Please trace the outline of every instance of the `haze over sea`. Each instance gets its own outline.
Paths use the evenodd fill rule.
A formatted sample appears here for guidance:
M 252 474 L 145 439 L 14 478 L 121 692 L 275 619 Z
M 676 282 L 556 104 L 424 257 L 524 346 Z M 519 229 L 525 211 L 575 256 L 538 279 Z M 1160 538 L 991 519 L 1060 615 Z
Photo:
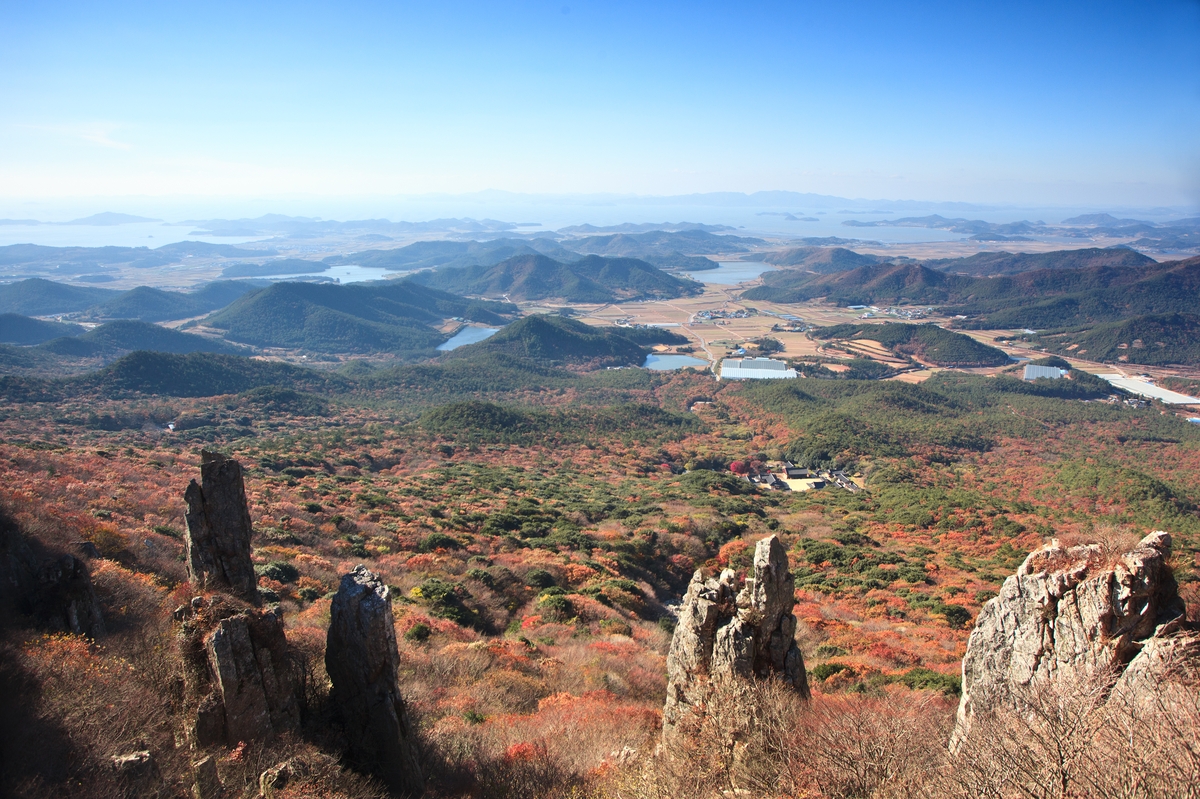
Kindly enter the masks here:
M 967 235 L 926 228 L 896 227 L 853 228 L 843 224 L 846 220 L 873 221 L 937 214 L 950 218 L 982 219 L 989 222 L 1044 221 L 1053 224 L 1076 215 L 1104 211 L 1160 223 L 1192 213 L 1186 206 L 1118 209 L 1083 206 L 1032 207 L 854 199 L 797 195 L 796 203 L 759 205 L 751 195 L 732 203 L 725 194 L 694 197 L 544 196 L 486 192 L 475 195 L 360 199 L 285 199 L 269 202 L 190 200 L 132 197 L 72 201 L 68 204 L 33 202 L 0 204 L 0 218 L 31 219 L 59 224 L 0 224 L 0 246 L 23 243 L 51 246 L 144 246 L 152 248 L 183 240 L 230 244 L 262 241 L 262 237 L 214 236 L 198 233 L 196 224 L 180 224 L 185 219 L 257 217 L 270 212 L 338 220 L 381 218 L 415 222 L 444 218 L 495 219 L 521 225 L 506 233 L 481 234 L 475 238 L 527 235 L 582 224 L 599 226 L 683 221 L 733 227 L 732 234 L 797 237 L 833 237 L 895 243 L 958 241 Z M 72 225 L 59 222 L 106 210 L 155 218 L 166 215 L 163 221 L 108 225 Z

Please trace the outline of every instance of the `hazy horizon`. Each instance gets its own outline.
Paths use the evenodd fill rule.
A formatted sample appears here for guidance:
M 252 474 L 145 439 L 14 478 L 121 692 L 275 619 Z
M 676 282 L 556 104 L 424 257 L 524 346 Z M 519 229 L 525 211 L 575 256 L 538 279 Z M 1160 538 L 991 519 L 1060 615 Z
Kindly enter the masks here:
M 178 241 L 191 240 L 233 244 L 264 240 L 267 235 L 209 235 L 196 231 L 202 221 L 255 219 L 271 214 L 337 221 L 373 219 L 418 223 L 441 219 L 495 220 L 520 226 L 506 232 L 496 230 L 471 237 L 488 238 L 553 231 L 575 225 L 663 224 L 684 222 L 728 226 L 743 234 L 790 238 L 831 237 L 898 243 L 957 241 L 967 236 L 943 230 L 917 227 L 852 227 L 842 224 L 848 220 L 876 221 L 939 214 L 948 218 L 982 219 L 989 222 L 1043 221 L 1052 225 L 1081 214 L 1108 213 L 1159 223 L 1200 214 L 1200 207 L 1133 208 L 1104 205 L 1042 207 L 852 198 L 780 192 L 758 196 L 715 193 L 669 197 L 621 195 L 543 195 L 482 192 L 476 194 L 330 200 L 326 198 L 244 199 L 208 198 L 109 198 L 13 204 L 0 200 L 0 245 L 26 243 L 56 246 L 157 246 Z M 69 224 L 97 213 L 114 213 L 148 217 L 148 222 L 116 224 Z M 13 225 L 11 220 L 37 220 L 40 225 Z

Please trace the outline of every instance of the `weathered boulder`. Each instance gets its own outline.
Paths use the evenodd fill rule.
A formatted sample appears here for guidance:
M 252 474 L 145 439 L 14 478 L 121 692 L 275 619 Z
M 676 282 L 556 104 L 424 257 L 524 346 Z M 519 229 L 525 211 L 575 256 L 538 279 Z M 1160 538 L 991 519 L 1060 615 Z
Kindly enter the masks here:
M 152 796 L 162 780 L 156 761 L 150 751 L 142 750 L 109 758 L 111 767 L 125 787 L 125 796 Z
M 305 776 L 307 771 L 304 763 L 298 759 L 292 759 L 279 764 L 261 773 L 259 779 L 259 796 L 265 799 L 277 799 L 287 786 L 298 777 Z
M 331 702 L 340 714 L 349 746 L 348 759 L 355 767 L 378 774 L 393 792 L 417 797 L 424 792 L 424 781 L 418 758 L 417 739 L 398 689 L 397 676 L 399 661 L 389 589 L 379 577 L 360 565 L 343 577 L 332 603 L 325 660 L 327 672 L 332 683 Z
M 778 679 L 791 686 L 803 697 L 810 695 L 802 656 L 795 642 L 794 585 L 783 546 L 775 535 L 756 544 L 752 578 L 747 578 L 741 590 L 737 591 L 735 571 L 726 569 L 718 578 L 705 579 L 700 569 L 693 576 L 682 605 L 667 660 L 668 690 L 663 717 L 664 737 L 671 737 L 679 724 L 705 704 L 715 683 L 726 680 Z
M 1065 547 L 1056 540 L 1030 554 L 1015 574 L 1006 580 L 998 595 L 984 606 L 971 633 L 962 667 L 962 694 L 951 748 L 957 748 L 968 733 L 972 718 L 982 709 L 1000 706 L 1019 707 L 1021 692 L 1029 686 L 1055 679 L 1103 679 L 1131 686 L 1155 672 L 1165 652 L 1181 645 L 1172 638 L 1185 619 L 1185 608 L 1168 562 L 1172 541 L 1166 532 L 1154 532 L 1142 539 L 1131 551 L 1111 557 L 1099 544 Z
M 185 539 L 189 576 L 193 583 L 203 588 L 225 590 L 255 605 L 260 603 L 251 555 L 252 524 L 246 498 L 241 464 L 215 452 L 202 451 L 201 484 L 191 481 L 185 492 L 187 532 Z
M 94 638 L 102 636 L 105 631 L 104 621 L 87 565 L 75 556 L 51 550 L 35 538 L 24 533 L 16 521 L 0 509 L 0 605 L 5 610 L 13 609 L 43 629 L 69 632 Z
M 213 690 L 200 702 L 193 730 L 194 738 L 200 747 L 223 742 L 233 746 L 241 741 L 258 741 L 284 731 L 297 729 L 299 722 L 299 676 L 288 647 L 278 609 L 271 611 L 251 610 L 219 620 L 203 642 Z

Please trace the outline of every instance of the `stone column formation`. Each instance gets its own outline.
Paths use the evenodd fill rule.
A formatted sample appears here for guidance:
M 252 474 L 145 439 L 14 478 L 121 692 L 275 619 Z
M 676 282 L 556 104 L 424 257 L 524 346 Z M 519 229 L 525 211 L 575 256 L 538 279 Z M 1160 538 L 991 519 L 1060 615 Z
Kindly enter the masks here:
M 756 544 L 752 578 L 747 578 L 743 588 L 737 592 L 735 571 L 726 569 L 718 578 L 705 580 L 702 571 L 696 570 L 684 599 L 668 657 L 668 690 L 663 719 L 664 737 L 671 737 L 679 723 L 704 706 L 713 682 L 723 680 L 781 679 L 807 699 L 809 692 L 802 656 L 795 643 L 794 586 L 785 550 L 775 535 Z
M 245 493 L 242 468 L 237 461 L 214 452 L 202 451 L 201 484 L 191 481 L 185 493 L 188 508 L 186 514 L 188 533 L 185 540 L 190 580 L 196 585 L 208 589 L 223 589 L 254 605 L 260 604 L 256 577 L 251 559 L 252 525 Z
M 1166 532 L 1154 532 L 1142 539 L 1133 550 L 1110 559 L 1098 545 L 1063 547 L 1057 540 L 1031 553 L 1013 576 L 1007 578 L 998 595 L 985 605 L 970 636 L 962 668 L 962 695 L 951 745 L 956 750 L 968 734 L 973 715 L 997 704 L 1019 709 L 1022 688 L 1049 680 L 1098 677 L 1115 681 L 1118 689 L 1131 691 L 1138 685 L 1152 686 L 1153 675 L 1172 653 L 1194 657 L 1198 640 L 1186 632 L 1186 612 L 1170 567 L 1171 538 Z
M 332 604 L 326 651 L 326 669 L 332 683 L 331 702 L 342 716 L 350 748 L 348 760 L 355 765 L 378 774 L 393 792 L 416 797 L 424 792 L 424 782 L 418 759 L 417 741 L 397 685 L 399 659 L 389 589 L 377 575 L 360 565 L 342 579 Z
M 299 680 L 286 641 L 281 613 L 276 609 L 269 611 L 258 610 L 238 614 L 220 621 L 204 644 L 215 690 L 207 706 L 199 712 L 196 727 L 200 745 L 223 742 L 231 746 L 239 742 L 263 740 L 274 734 L 299 728 L 300 717 L 298 700 Z

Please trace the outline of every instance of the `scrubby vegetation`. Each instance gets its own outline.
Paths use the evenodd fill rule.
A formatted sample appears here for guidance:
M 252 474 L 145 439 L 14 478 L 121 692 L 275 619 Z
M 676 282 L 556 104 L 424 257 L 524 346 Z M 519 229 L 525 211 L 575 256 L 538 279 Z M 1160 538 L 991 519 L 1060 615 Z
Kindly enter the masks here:
M 1099 779 L 1143 769 L 1150 786 L 1178 778 L 1137 759 L 1146 748 L 1179 746 L 1144 724 L 1121 738 L 1111 717 L 1087 717 L 1091 738 L 1069 769 L 1054 763 L 1052 720 L 997 717 L 988 736 L 953 757 L 945 748 L 967 635 L 981 608 L 1029 551 L 1051 536 L 1088 535 L 1096 525 L 1173 531 L 1177 574 L 1186 596 L 1196 596 L 1200 429 L 1160 410 L 1099 403 L 1112 389 L 1087 375 L 1040 383 L 943 371 L 918 385 L 876 379 L 866 368 L 838 378 L 718 385 L 707 375 L 593 367 L 639 361 L 664 331 L 598 329 L 556 316 L 535 316 L 510 325 L 498 335 L 423 364 L 322 372 L 228 355 L 135 353 L 91 374 L 63 380 L 6 377 L 0 415 L 0 500 L 22 535 L 52 553 L 75 553 L 89 564 L 109 630 L 97 641 L 45 630 L 19 609 L 6 608 L 0 652 L 6 764 L 0 790 L 26 796 L 105 796 L 120 792 L 106 759 L 138 748 L 153 751 L 170 793 L 189 791 L 192 773 L 179 685 L 186 674 L 171 613 L 198 592 L 184 580 L 182 491 L 197 474 L 200 448 L 219 449 L 245 464 L 259 592 L 281 611 L 306 680 L 301 729 L 293 738 L 212 751 L 230 795 L 256 795 L 261 771 L 291 758 L 306 772 L 286 796 L 372 796 L 378 788 L 339 761 L 341 743 L 329 726 L 328 683 L 322 660 L 332 592 L 345 572 L 363 562 L 392 588 L 403 692 L 418 728 L 431 796 L 714 797 L 745 789 L 758 796 L 1003 796 L 1031 785 L 1066 785 L 1077 794 L 1121 788 Z M 763 725 L 739 752 L 707 743 L 728 720 L 712 714 L 690 748 L 656 757 L 673 611 L 695 568 L 747 570 L 756 539 L 779 534 L 794 572 L 798 633 L 815 698 L 804 706 L 762 684 Z M 802 466 L 843 469 L 863 490 L 772 491 L 749 482 L 785 456 Z M 887 346 L 922 345 L 921 357 L 953 357 L 962 337 L 933 327 L 892 325 L 845 334 L 900 332 Z M 1020 757 L 1019 784 L 995 777 Z M 1181 748 L 1167 762 L 1190 763 Z

